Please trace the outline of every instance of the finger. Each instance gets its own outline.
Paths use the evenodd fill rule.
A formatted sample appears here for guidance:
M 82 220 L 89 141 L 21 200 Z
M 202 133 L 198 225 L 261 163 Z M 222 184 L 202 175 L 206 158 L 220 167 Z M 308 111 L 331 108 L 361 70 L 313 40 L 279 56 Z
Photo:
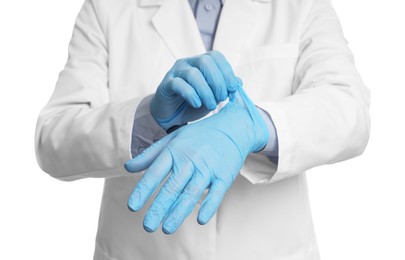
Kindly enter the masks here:
M 220 69 L 217 65 L 215 61 L 208 55 L 203 55 L 187 59 L 187 61 L 190 65 L 199 69 L 210 87 L 215 97 L 218 102 L 223 101 L 227 98 L 227 88 L 225 80 L 223 74 Z
M 124 165 L 125 169 L 129 172 L 139 172 L 144 170 L 148 168 L 154 161 L 171 140 L 173 137 L 173 135 L 168 135 L 154 143 L 146 149 L 141 153 L 132 159 L 128 160 Z
M 239 87 L 235 92 L 231 93 L 229 97 L 229 101 L 242 107 L 247 108 L 248 108 L 248 104 L 254 106 L 254 105 L 250 100 L 247 95 L 247 94 L 243 88 L 241 87 Z
M 172 156 L 168 149 L 165 149 L 157 158 L 145 173 L 144 175 L 138 183 L 128 199 L 128 208 L 133 211 L 137 211 L 141 209 L 160 184 L 166 177 L 168 175 L 172 168 L 173 163 Z
M 181 77 L 177 75 L 177 76 L 170 80 L 169 81 L 167 87 L 171 89 L 171 91 L 180 96 L 190 105 L 195 108 L 197 108 L 201 107 L 202 102 L 199 96 L 193 87 L 186 81 Z
M 236 91 L 231 94 L 229 99 L 231 103 L 233 103 L 248 110 L 249 113 L 252 117 L 256 108 L 254 104 L 250 99 L 245 91 L 241 86 L 237 91 Z
M 212 58 L 219 68 L 223 75 L 226 85 L 228 91 L 231 92 L 237 91 L 236 90 L 238 86 L 238 82 L 231 66 L 223 54 L 217 51 L 211 51 L 206 54 L 208 55 Z
M 236 86 L 237 86 L 236 89 L 242 88 L 243 87 L 243 83 L 242 79 L 236 76 L 236 83 L 237 81 Z
M 189 66 L 187 69 L 185 69 L 178 74 L 179 75 L 177 76 L 182 78 L 192 87 L 199 97 L 204 105 L 207 109 L 212 110 L 216 108 L 217 104 L 216 98 L 212 90 L 201 72 L 198 68 Z M 182 91 L 184 90 L 180 90 L 178 91 Z
M 194 172 L 194 168 L 192 163 L 182 165 L 178 169 L 175 165 L 173 168 L 173 172 L 165 183 L 147 213 L 144 219 L 144 229 L 150 232 L 154 232 L 159 226 L 162 221 L 166 216 L 169 212 L 175 202 L 178 198 L 184 188 L 189 181 Z
M 224 182 L 218 180 L 212 183 L 209 191 L 201 206 L 198 214 L 198 218 L 197 220 L 199 224 L 203 225 L 205 224 L 212 218 L 219 207 L 228 188 Z
M 203 193 L 210 183 L 210 179 L 205 177 L 201 174 L 197 172 L 186 186 L 181 194 L 175 203 L 169 215 L 164 222 L 162 226 L 162 229 L 165 234 L 171 234 L 175 232 L 180 226 L 186 218 L 192 211 L 195 207 Z

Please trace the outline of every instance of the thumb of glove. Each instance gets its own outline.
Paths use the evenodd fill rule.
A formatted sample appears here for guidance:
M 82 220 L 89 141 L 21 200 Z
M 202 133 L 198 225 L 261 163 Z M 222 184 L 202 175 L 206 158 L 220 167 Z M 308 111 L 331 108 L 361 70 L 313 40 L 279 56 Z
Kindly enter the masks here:
M 133 173 L 142 171 L 148 168 L 154 161 L 159 155 L 161 152 L 173 138 L 173 134 L 170 134 L 161 139 L 150 146 L 141 153 L 132 159 L 131 159 L 126 162 L 124 166 L 127 171 Z

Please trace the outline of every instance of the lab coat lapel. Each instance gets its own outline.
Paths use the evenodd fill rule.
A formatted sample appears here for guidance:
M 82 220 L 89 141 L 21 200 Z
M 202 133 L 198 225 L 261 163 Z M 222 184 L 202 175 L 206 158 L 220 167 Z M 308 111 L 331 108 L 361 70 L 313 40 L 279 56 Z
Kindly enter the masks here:
M 257 16 L 255 14 L 255 8 L 261 8 L 257 5 L 263 4 L 256 1 L 248 0 L 227 0 L 224 4 L 219 21 L 213 46 L 213 49 L 220 51 L 226 56 L 231 63 L 237 63 L 239 58 L 239 52 L 245 48 L 245 44 L 258 20 Z M 261 0 L 264 2 L 270 2 L 270 0 Z
M 160 8 L 152 18 L 152 23 L 158 33 L 176 59 L 192 56 L 203 53 L 206 51 L 200 36 L 198 28 L 190 6 L 186 0 L 167 0 L 163 1 L 159 1 Z

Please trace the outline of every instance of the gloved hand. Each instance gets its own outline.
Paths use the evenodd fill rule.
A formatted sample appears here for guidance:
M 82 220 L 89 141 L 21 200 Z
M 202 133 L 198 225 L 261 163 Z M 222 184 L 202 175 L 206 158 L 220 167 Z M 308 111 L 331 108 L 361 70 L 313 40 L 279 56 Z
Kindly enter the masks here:
M 144 229 L 149 232 L 155 231 L 163 221 L 162 229 L 164 233 L 169 234 L 175 232 L 197 204 L 205 189 L 210 189 L 199 210 L 198 221 L 202 225 L 208 222 L 218 209 L 224 195 L 235 179 L 249 153 L 260 151 L 268 142 L 268 131 L 264 121 L 259 113 L 242 88 L 238 88 L 236 92 L 230 95 L 230 102 L 217 114 L 192 124 L 187 125 L 168 135 L 152 145 L 142 153 L 133 159 L 126 162 L 125 167 L 129 172 L 137 172 L 149 168 L 139 182 L 128 199 L 128 206 L 130 210 L 137 211 L 141 209 L 163 180 L 170 174 L 167 180 L 153 202 L 144 219 Z
M 150 106 L 151 114 L 159 125 L 166 130 L 173 126 L 180 125 L 199 119 L 206 115 L 209 111 L 214 110 L 219 102 L 226 100 L 229 94 L 235 91 L 238 85 L 238 81 L 230 65 L 222 54 L 216 51 L 212 51 L 205 54 L 194 57 L 178 60 L 166 75 L 158 87 L 156 92 L 151 101 Z

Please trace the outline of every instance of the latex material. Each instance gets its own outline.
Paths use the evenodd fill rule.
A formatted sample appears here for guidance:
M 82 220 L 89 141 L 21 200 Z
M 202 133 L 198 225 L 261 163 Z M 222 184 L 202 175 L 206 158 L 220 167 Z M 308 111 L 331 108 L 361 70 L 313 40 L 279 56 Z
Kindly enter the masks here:
M 217 51 L 212 51 L 205 54 L 193 57 L 178 60 L 168 72 L 162 81 L 159 85 L 150 105 L 151 114 L 162 128 L 166 130 L 175 125 L 182 125 L 188 122 L 197 120 L 206 115 L 209 111 L 214 110 L 219 102 L 226 100 L 228 94 L 235 91 L 238 85 L 238 81 L 230 65 L 223 55 Z
M 243 89 L 239 88 L 230 98 L 230 102 L 218 113 L 208 118 L 184 127 L 160 140 L 147 149 L 141 154 L 125 164 L 126 169 L 131 172 L 137 172 L 149 168 L 136 186 L 128 200 L 128 208 L 134 211 L 140 210 L 162 181 L 170 174 L 170 176 L 161 189 L 144 219 L 144 228 L 149 232 L 155 231 L 163 220 L 162 231 L 168 234 L 175 232 L 184 220 L 193 210 L 203 193 L 205 189 L 210 189 L 201 206 L 198 216 L 198 222 L 205 225 L 215 213 L 219 206 L 225 193 L 234 181 L 246 158 L 249 153 L 261 150 L 268 141 L 268 131 L 262 118 L 254 105 L 247 96 Z

